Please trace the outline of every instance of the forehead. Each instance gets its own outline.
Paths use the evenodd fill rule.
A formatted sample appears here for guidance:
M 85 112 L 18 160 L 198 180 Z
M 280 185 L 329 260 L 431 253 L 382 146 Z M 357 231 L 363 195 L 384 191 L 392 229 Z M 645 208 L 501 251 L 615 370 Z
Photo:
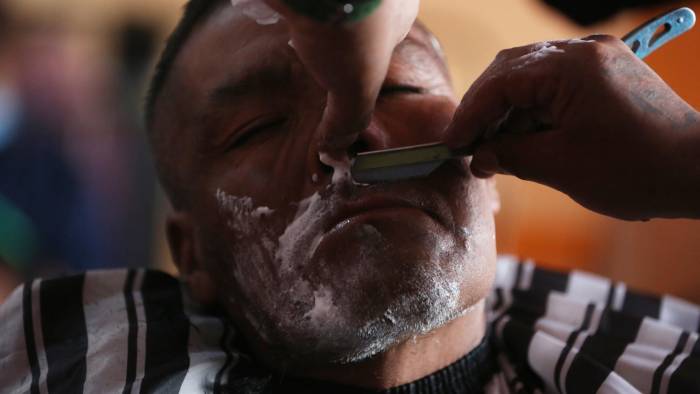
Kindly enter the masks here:
M 274 50 L 273 43 L 285 45 L 291 49 L 287 25 L 284 19 L 276 23 L 263 25 L 257 23 L 250 18 L 242 14 L 239 9 L 225 2 L 215 8 L 205 20 L 201 22 L 199 28 L 195 30 L 181 52 L 195 50 L 202 45 L 209 47 L 214 41 L 219 43 L 218 49 L 229 48 L 234 52 L 248 46 L 258 46 L 266 43 L 265 49 Z M 416 22 L 402 44 L 407 45 L 418 45 L 442 61 L 442 51 L 438 42 L 429 30 L 421 22 Z
M 221 77 L 263 67 L 265 63 L 282 63 L 289 58 L 292 48 L 285 44 L 286 28 L 280 23 L 273 25 L 261 26 L 240 13 L 227 3 L 217 7 L 206 20 L 202 21 L 182 48 L 173 66 L 170 84 L 178 89 L 176 97 L 183 96 L 191 98 L 201 92 L 213 89 Z
M 192 111 L 194 102 L 192 98 L 205 96 L 214 91 L 226 80 L 245 79 L 246 75 L 250 74 L 262 68 L 301 65 L 291 46 L 286 24 L 283 20 L 273 25 L 260 25 L 228 4 L 223 4 L 213 11 L 207 20 L 203 21 L 185 44 L 173 66 L 170 79 L 165 90 L 169 92 L 168 97 L 187 97 L 187 109 Z M 401 54 L 400 65 L 404 67 L 410 66 L 421 68 L 424 73 L 428 67 L 433 72 L 447 73 L 439 46 L 433 35 L 420 24 L 415 24 L 404 41 L 398 46 L 396 52 Z M 425 57 L 431 58 L 431 65 L 426 65 Z

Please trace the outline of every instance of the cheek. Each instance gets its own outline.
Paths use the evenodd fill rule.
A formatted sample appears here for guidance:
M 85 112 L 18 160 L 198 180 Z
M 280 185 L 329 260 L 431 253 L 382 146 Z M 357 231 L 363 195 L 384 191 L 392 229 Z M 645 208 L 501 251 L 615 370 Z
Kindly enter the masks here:
M 282 131 L 259 143 L 244 147 L 219 160 L 211 173 L 207 175 L 207 189 L 210 194 L 215 194 L 218 189 L 225 189 L 229 195 L 252 199 L 255 206 L 267 206 L 276 210 L 281 207 L 287 207 L 289 201 L 299 201 L 304 191 L 305 181 L 310 181 L 310 176 L 307 176 L 307 152 L 309 144 L 303 135 L 296 134 L 294 129 Z
M 219 189 L 215 193 L 215 205 L 207 216 L 206 222 L 201 222 L 200 244 L 203 251 L 202 258 L 217 287 L 219 300 L 239 322 L 244 322 L 259 331 L 261 322 L 252 318 L 252 311 L 246 305 L 266 305 L 265 300 L 275 300 L 274 285 L 279 279 L 279 267 L 275 260 L 276 244 L 281 222 L 278 216 L 287 214 L 283 210 L 270 208 L 266 206 L 257 204 L 255 200 L 247 196 L 236 196 Z
M 400 146 L 434 142 L 443 140 L 443 132 L 449 124 L 456 109 L 456 102 L 450 96 L 431 96 L 427 99 L 422 96 L 414 97 L 409 96 L 387 101 L 378 114 L 378 118 L 390 132 L 390 146 Z
M 491 208 L 491 196 L 488 186 L 488 182 L 481 179 L 471 178 L 466 182 L 464 182 L 460 185 L 453 185 L 452 196 L 451 200 L 455 205 L 455 209 L 459 218 L 466 218 L 469 227 L 486 218 L 492 218 L 494 213 Z

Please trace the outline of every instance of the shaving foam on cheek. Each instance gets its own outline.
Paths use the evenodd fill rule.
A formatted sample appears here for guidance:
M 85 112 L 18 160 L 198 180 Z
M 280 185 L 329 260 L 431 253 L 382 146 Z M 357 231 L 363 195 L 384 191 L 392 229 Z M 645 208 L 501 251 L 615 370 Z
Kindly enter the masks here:
M 338 196 L 334 194 L 324 197 L 317 192 L 312 195 L 300 201 L 295 216 L 278 240 L 275 257 L 281 268 L 281 272 L 291 272 L 300 268 L 299 264 L 308 261 L 314 254 L 325 234 L 324 219 L 335 210 L 340 201 Z
M 326 320 L 332 318 L 331 310 L 335 308 L 332 294 L 327 290 L 313 286 L 300 276 L 301 270 L 299 264 L 307 261 L 307 255 L 302 255 L 312 244 L 314 249 L 320 241 L 319 233 L 322 229 L 318 222 L 327 209 L 319 194 L 315 194 L 300 202 L 296 216 L 279 240 L 263 222 L 276 212 L 267 206 L 256 206 L 252 198 L 245 196 L 234 196 L 218 188 L 215 194 L 219 209 L 237 242 L 232 243 L 235 264 L 230 264 L 229 268 L 244 297 L 247 301 L 244 311 L 247 321 L 256 328 L 261 339 L 269 343 L 273 342 L 275 327 L 281 327 L 290 332 L 303 332 L 310 323 L 313 330 L 320 330 Z M 237 299 L 228 299 L 232 303 L 236 303 Z
M 322 325 L 330 318 L 337 314 L 337 307 L 334 302 L 334 298 L 331 290 L 325 286 L 321 286 L 318 290 L 314 291 L 314 306 L 303 316 L 313 324 Z
M 306 259 L 299 259 L 301 253 L 311 245 L 318 244 L 316 237 L 320 236 L 322 232 L 321 219 L 328 210 L 328 206 L 318 193 L 314 193 L 313 195 L 301 201 L 298 208 L 294 219 L 286 228 L 284 232 L 278 239 L 278 248 L 275 255 L 276 259 L 281 264 L 282 272 L 288 272 L 292 270 L 294 261 L 303 261 Z
M 282 18 L 281 15 L 265 4 L 263 0 L 230 0 L 233 7 L 238 9 L 246 16 L 254 20 L 261 25 L 267 25 L 276 24 Z
M 234 196 L 227 193 L 220 189 L 217 189 L 215 196 L 217 200 L 220 211 L 225 212 L 229 217 L 227 224 L 228 226 L 244 235 L 250 234 L 252 230 L 252 225 L 263 217 L 272 215 L 275 211 L 265 206 L 255 207 L 252 198 L 247 196 L 243 197 Z
M 218 189 L 215 195 L 220 211 L 226 215 L 226 223 L 228 227 L 235 231 L 236 237 L 245 241 L 248 246 L 245 258 L 254 261 L 263 261 L 265 255 L 273 257 L 276 262 L 275 272 L 266 273 L 267 279 L 274 277 L 283 278 L 289 289 L 310 289 L 306 282 L 296 276 L 303 264 L 311 257 L 322 240 L 324 233 L 323 218 L 333 209 L 335 198 L 322 199 L 319 193 L 315 193 L 299 202 L 296 214 L 293 220 L 275 242 L 270 235 L 260 230 L 262 219 L 269 217 L 276 212 L 267 206 L 255 206 L 251 197 L 243 196 L 235 196 Z M 258 242 L 254 246 L 250 242 L 250 237 L 255 237 Z M 300 293 L 309 293 L 308 290 Z
M 334 185 L 349 181 L 349 160 L 330 160 L 327 155 L 321 155 L 325 163 L 334 169 L 333 180 L 325 194 L 317 192 L 297 203 L 295 217 L 280 236 L 263 225 L 268 216 L 278 213 L 267 207 L 256 206 L 252 198 L 232 196 L 218 189 L 215 196 L 230 228 L 245 236 L 237 244 L 231 269 L 241 292 L 247 319 L 258 331 L 262 341 L 300 348 L 305 353 L 311 348 L 329 352 L 340 362 L 351 362 L 365 359 L 400 341 L 408 334 L 417 335 L 427 332 L 466 312 L 459 306 L 461 277 L 469 262 L 454 253 L 459 248 L 453 239 L 444 239 L 436 234 L 426 234 L 423 240 L 426 252 L 415 263 L 409 278 L 413 291 L 396 295 L 371 317 L 359 314 L 351 307 L 366 302 L 362 292 L 344 291 L 348 289 L 362 289 L 384 271 L 385 256 L 395 248 L 376 225 L 366 223 L 346 230 L 355 249 L 356 259 L 353 264 L 345 266 L 339 277 L 337 262 L 332 266 L 320 256 L 314 261 L 315 253 L 326 233 L 326 220 L 344 200 Z M 305 275 L 309 268 L 323 273 L 318 280 L 311 280 Z M 445 266 L 444 261 L 455 262 Z M 464 239 L 469 236 L 465 228 Z

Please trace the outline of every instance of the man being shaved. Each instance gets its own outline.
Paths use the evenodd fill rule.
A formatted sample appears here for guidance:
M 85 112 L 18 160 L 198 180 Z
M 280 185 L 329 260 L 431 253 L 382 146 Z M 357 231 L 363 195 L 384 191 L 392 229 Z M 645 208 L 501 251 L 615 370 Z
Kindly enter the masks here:
M 148 109 L 148 122 L 155 160 L 173 209 L 166 222 L 169 243 L 183 286 L 165 274 L 149 271 L 94 272 L 75 277 L 31 282 L 16 292 L 0 312 L 12 334 L 0 340 L 0 383 L 12 391 L 61 392 L 365 392 L 430 393 L 568 391 L 697 390 L 697 325 L 700 308 L 670 297 L 661 301 L 629 291 L 605 279 L 586 274 L 557 274 L 505 257 L 497 264 L 493 215 L 500 204 L 491 180 L 472 177 L 466 160 L 453 160 L 427 178 L 367 186 L 352 182 L 344 155 L 327 151 L 319 127 L 329 95 L 297 55 L 285 20 L 259 19 L 226 1 L 192 0 L 168 44 L 154 78 Z M 345 149 L 350 153 L 442 141 L 458 105 L 438 43 L 428 30 L 417 22 L 393 51 L 370 121 Z M 661 343 L 652 340 L 661 334 L 669 340 Z M 652 347 L 656 352 L 644 353 L 635 349 Z
M 167 224 L 170 244 L 183 279 L 195 293 L 219 301 L 260 359 L 270 367 L 293 374 L 389 387 L 410 381 L 445 366 L 464 355 L 481 341 L 484 331 L 483 301 L 494 277 L 495 257 L 493 213 L 498 203 L 489 181 L 473 179 L 461 161 L 446 165 L 431 178 L 401 183 L 367 186 L 354 184 L 344 168 L 330 168 L 320 161 L 318 126 L 327 93 L 318 86 L 297 58 L 284 22 L 263 26 L 224 2 L 215 3 L 170 63 L 161 63 L 162 78 L 154 87 L 150 126 L 157 162 L 175 209 Z M 370 124 L 351 149 L 374 150 L 440 140 L 456 106 L 446 69 L 432 34 L 417 24 L 395 51 Z

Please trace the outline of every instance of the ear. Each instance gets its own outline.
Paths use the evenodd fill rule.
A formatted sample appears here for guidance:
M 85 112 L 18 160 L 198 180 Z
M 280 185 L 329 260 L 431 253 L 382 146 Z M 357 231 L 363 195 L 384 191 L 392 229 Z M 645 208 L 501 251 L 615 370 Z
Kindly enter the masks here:
M 169 246 L 174 262 L 178 268 L 181 278 L 185 281 L 193 299 L 197 302 L 203 305 L 210 305 L 215 303 L 217 299 L 216 294 L 216 288 L 215 284 L 206 268 L 201 250 L 198 246 L 198 242 L 194 229 L 194 224 L 189 213 L 185 212 L 174 212 L 169 214 L 166 220 L 166 234 Z
M 491 210 L 494 215 L 500 211 L 501 205 L 500 193 L 498 191 L 495 177 L 491 177 L 486 180 L 486 188 L 487 198 L 490 205 Z

